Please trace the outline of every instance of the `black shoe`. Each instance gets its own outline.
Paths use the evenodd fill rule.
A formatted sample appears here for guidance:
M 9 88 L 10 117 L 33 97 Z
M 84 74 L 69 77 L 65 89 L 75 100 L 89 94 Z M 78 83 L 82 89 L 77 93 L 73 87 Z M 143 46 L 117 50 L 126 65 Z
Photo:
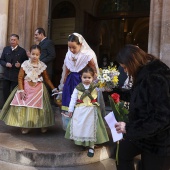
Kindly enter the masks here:
M 93 148 L 89 148 L 88 151 L 87 156 L 89 157 L 93 157 L 94 155 L 94 149 Z M 93 152 L 93 153 L 89 151 L 92 150 Z

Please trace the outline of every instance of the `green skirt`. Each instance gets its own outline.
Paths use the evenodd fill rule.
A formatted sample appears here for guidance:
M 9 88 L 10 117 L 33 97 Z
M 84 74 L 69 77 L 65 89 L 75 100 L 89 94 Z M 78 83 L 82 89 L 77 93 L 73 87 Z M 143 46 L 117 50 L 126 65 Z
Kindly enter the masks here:
M 30 107 L 18 106 L 14 106 L 10 105 L 11 101 L 13 100 L 14 96 L 18 89 L 18 87 L 15 88 L 11 93 L 4 105 L 0 113 L 0 120 L 4 121 L 7 125 L 19 127 L 28 128 L 37 128 L 48 127 L 54 125 L 55 123 L 54 115 L 53 110 L 50 103 L 49 96 L 47 89 L 43 83 L 43 109 L 34 108 Z
M 101 144 L 109 141 L 109 139 L 106 129 L 104 122 L 102 118 L 100 110 L 98 106 L 97 107 L 97 112 L 98 116 L 97 123 L 96 140 L 96 142 L 86 141 L 80 141 L 74 140 L 74 143 L 77 145 L 81 145 L 87 147 L 94 146 L 96 144 Z M 70 125 L 71 119 L 68 124 L 67 129 L 65 134 L 65 138 L 70 139 Z

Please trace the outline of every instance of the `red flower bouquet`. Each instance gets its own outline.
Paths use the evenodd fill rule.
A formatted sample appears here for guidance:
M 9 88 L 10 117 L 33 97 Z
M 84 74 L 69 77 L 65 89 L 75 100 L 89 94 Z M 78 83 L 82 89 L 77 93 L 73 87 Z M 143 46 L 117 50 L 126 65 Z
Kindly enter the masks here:
M 125 102 L 120 100 L 120 95 L 116 93 L 112 93 L 114 94 L 111 94 L 111 96 L 109 96 L 110 105 L 117 121 L 119 122 L 120 121 L 128 122 L 128 112 L 129 112 L 127 108 L 126 109 L 126 105 L 127 103 Z

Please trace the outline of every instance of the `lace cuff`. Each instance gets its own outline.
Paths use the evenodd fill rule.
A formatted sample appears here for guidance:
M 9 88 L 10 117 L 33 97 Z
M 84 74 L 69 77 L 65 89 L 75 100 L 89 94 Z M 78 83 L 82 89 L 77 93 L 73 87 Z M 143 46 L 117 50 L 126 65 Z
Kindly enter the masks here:
M 54 88 L 52 91 L 52 93 L 57 91 L 57 88 Z

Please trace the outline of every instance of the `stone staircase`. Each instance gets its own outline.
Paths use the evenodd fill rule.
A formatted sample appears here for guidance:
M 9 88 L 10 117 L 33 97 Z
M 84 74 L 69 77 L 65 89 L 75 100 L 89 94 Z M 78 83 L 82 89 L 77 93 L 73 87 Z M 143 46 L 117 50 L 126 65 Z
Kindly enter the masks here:
M 7 126 L 0 120 L 0 167 L 6 167 L 2 170 L 7 170 L 11 167 L 12 169 L 17 170 L 23 169 L 27 170 L 38 169 L 46 170 L 49 169 L 51 170 L 56 169 L 60 170 L 61 169 L 66 170 L 72 167 L 80 169 L 84 168 L 90 170 L 89 166 L 93 167 L 93 170 L 99 165 L 101 170 L 102 170 L 102 166 L 105 169 L 106 166 L 103 166 L 102 161 L 106 162 L 108 161 L 111 169 L 106 170 L 115 170 L 115 164 L 114 159 L 109 158 L 114 154 L 114 145 L 112 139 L 104 145 L 98 145 L 95 150 L 95 154 L 93 158 L 87 157 L 87 151 L 82 150 L 82 147 L 75 145 L 73 141 L 64 138 L 65 132 L 62 128 L 61 120 L 61 116 L 59 112 L 59 108 L 55 107 L 56 122 L 55 126 L 48 129 L 47 133 L 43 134 L 40 131 L 40 129 L 34 129 L 28 134 L 22 135 L 19 128 L 15 127 Z

